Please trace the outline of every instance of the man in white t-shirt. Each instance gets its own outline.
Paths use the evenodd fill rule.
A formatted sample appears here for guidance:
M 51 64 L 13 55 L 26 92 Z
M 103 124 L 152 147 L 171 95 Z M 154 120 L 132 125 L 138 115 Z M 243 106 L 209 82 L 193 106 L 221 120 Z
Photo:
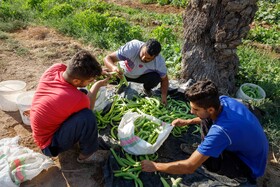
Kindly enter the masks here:
M 169 83 L 168 79 L 167 70 L 164 58 L 159 54 L 161 50 L 161 44 L 154 39 L 150 39 L 145 43 L 138 40 L 133 40 L 120 47 L 118 50 L 106 56 L 104 59 L 105 64 L 108 69 L 113 72 L 116 72 L 120 75 L 124 74 L 127 80 L 132 82 L 143 83 L 144 92 L 147 96 L 151 96 L 151 92 L 152 88 L 156 87 L 161 82 L 161 99 L 163 104 L 167 104 L 167 94 Z M 120 66 L 123 70 L 123 72 L 120 71 L 116 65 L 116 62 L 120 64 Z

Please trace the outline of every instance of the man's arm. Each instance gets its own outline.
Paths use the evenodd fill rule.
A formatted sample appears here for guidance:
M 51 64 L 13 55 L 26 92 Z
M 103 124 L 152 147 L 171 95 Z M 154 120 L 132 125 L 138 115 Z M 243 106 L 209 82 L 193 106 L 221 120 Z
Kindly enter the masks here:
M 198 117 L 197 117 L 190 119 L 185 119 L 187 120 L 179 118 L 178 118 L 172 121 L 172 125 L 177 126 L 183 126 L 193 124 L 199 124 L 201 123 L 201 119 Z
M 210 156 L 205 156 L 201 154 L 196 150 L 188 159 L 184 160 L 177 161 L 173 162 L 165 163 L 158 163 L 147 160 L 141 161 L 142 169 L 142 171 L 151 172 L 159 171 L 171 174 L 189 174 L 193 173 L 196 169 L 202 165 L 202 163 L 206 161 L 209 157 Z
M 169 82 L 168 75 L 167 75 L 162 78 L 161 79 L 161 97 L 162 103 L 166 105 L 167 103 L 167 95 L 169 84 Z
M 100 87 L 105 86 L 107 85 L 110 77 L 108 77 L 102 80 L 100 80 L 94 83 L 90 89 L 87 95 L 89 97 L 90 103 L 90 109 L 93 110 L 94 108 L 97 94 L 100 88 Z
M 118 69 L 116 65 L 115 66 L 115 62 L 119 61 L 118 57 L 117 56 L 116 52 L 114 52 L 108 55 L 104 58 L 104 63 L 107 68 L 112 72 L 118 72 Z

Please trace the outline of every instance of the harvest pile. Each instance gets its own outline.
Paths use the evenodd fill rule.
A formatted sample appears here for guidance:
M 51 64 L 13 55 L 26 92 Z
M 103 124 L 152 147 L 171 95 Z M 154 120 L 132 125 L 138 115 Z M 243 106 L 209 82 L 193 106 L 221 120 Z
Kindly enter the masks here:
M 111 127 L 111 137 L 116 140 L 116 135 L 114 130 L 116 129 L 124 114 L 129 111 L 132 112 L 136 112 L 140 114 L 147 114 L 155 117 L 166 123 L 170 123 L 174 120 L 178 118 L 188 119 L 195 117 L 189 113 L 190 109 L 189 105 L 182 101 L 173 99 L 168 97 L 168 105 L 167 107 L 161 104 L 159 98 L 155 97 L 144 97 L 146 98 L 138 97 L 134 97 L 134 100 L 129 100 L 116 95 L 111 99 L 113 100 L 112 105 L 109 111 L 105 114 L 101 111 L 97 111 L 95 112 L 98 122 L 98 129 L 105 129 L 109 124 Z M 178 137 L 183 133 L 187 131 L 188 127 L 186 125 L 182 127 L 174 127 L 171 133 L 173 136 Z
M 169 123 L 178 118 L 188 119 L 194 117 L 193 115 L 189 114 L 190 110 L 190 106 L 186 103 L 182 101 L 168 98 L 168 106 L 162 105 L 159 97 L 134 97 L 133 101 L 116 95 L 112 97 L 112 104 L 110 110 L 106 113 L 99 111 L 95 111 L 96 116 L 98 121 L 98 129 L 101 130 L 106 128 L 110 128 L 110 134 L 113 139 L 116 140 L 118 139 L 116 134 L 118 126 L 122 118 L 126 112 L 136 112 L 140 114 L 145 114 L 156 117 L 156 118 L 161 120 L 162 122 Z M 141 155 L 137 156 L 135 155 L 129 154 L 122 149 L 122 153 L 116 153 L 112 148 L 111 150 L 112 154 L 118 163 L 119 169 L 114 171 L 114 177 L 122 177 L 127 180 L 134 180 L 134 184 L 139 187 L 143 186 L 143 182 L 140 180 L 139 175 L 141 172 L 141 168 L 140 161 L 145 159 L 155 161 L 159 157 L 157 152 L 153 154 L 147 155 Z M 134 122 L 134 132 L 137 136 L 146 141 L 152 144 L 155 142 L 158 136 L 161 131 L 161 125 L 152 121 L 144 116 L 139 116 Z M 171 133 L 174 137 L 179 137 L 188 130 L 188 125 L 183 127 L 174 127 Z M 160 175 L 160 179 L 165 187 L 168 182 L 176 184 L 181 179 L 168 178 L 168 180 Z M 199 126 L 192 132 L 194 133 L 199 131 Z

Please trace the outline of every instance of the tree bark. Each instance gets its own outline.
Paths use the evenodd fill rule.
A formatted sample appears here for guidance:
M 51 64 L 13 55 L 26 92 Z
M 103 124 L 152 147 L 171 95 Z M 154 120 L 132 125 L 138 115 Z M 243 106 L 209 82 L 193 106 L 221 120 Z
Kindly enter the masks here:
M 249 25 L 253 20 L 255 13 L 257 10 L 257 0 L 190 0 L 184 15 L 184 39 L 182 67 L 181 76 L 185 81 L 191 78 L 195 80 L 211 79 L 218 87 L 221 94 L 232 94 L 236 91 L 235 84 L 235 78 L 237 74 L 239 64 L 239 60 L 236 51 L 237 46 L 241 44 L 243 38 L 246 36 L 250 29 Z

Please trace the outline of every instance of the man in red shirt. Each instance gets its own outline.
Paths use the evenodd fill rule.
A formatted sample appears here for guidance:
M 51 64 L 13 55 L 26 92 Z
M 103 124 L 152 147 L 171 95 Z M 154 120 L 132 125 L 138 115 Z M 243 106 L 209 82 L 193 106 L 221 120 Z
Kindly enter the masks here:
M 39 146 L 43 153 L 48 156 L 56 156 L 60 153 L 69 149 L 78 142 L 79 143 L 80 151 L 77 161 L 81 163 L 92 162 L 99 159 L 100 152 L 97 152 L 98 146 L 98 135 L 96 118 L 92 111 L 96 98 L 97 93 L 100 87 L 107 85 L 109 77 L 103 80 L 96 81 L 90 89 L 88 93 L 86 94 L 79 90 L 78 87 L 85 87 L 95 80 L 95 78 L 102 74 L 102 70 L 101 66 L 95 58 L 88 51 L 81 51 L 76 53 L 67 66 L 63 64 L 55 64 L 45 71 L 40 80 L 32 102 L 30 116 L 32 132 L 35 143 Z

